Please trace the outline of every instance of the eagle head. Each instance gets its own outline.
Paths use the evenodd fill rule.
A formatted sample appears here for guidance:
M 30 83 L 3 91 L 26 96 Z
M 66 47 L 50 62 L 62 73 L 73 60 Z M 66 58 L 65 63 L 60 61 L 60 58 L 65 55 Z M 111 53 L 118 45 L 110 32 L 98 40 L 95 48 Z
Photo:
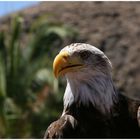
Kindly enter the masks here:
M 95 47 L 91 45 L 82 43 L 75 43 L 68 46 L 64 47 L 56 57 L 53 64 L 54 75 L 57 77 L 61 76 L 65 76 L 67 80 L 67 86 L 65 91 L 64 100 L 64 107 L 66 108 L 74 103 L 82 104 L 86 106 L 92 105 L 103 113 L 108 112 L 110 112 L 110 108 L 111 108 L 114 102 L 115 98 L 115 92 L 111 76 L 111 70 L 112 68 L 110 60 L 107 57 L 102 51 Z

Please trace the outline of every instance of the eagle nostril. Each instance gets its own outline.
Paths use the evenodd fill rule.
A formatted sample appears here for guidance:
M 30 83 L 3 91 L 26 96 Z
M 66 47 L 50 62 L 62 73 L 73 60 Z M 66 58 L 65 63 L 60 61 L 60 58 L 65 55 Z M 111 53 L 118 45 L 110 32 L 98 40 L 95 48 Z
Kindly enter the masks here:
M 63 56 L 63 58 L 65 61 L 69 58 L 67 56 Z

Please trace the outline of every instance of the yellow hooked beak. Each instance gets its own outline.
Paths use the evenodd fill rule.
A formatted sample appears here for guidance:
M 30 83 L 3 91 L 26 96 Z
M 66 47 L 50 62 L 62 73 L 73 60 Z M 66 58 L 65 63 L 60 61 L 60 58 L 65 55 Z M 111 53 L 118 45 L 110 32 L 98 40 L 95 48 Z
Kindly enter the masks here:
M 65 74 L 65 73 L 79 70 L 82 66 L 83 68 L 83 64 L 81 59 L 77 56 L 70 56 L 68 52 L 66 51 L 62 51 L 64 52 L 60 52 L 55 58 L 53 64 L 53 68 L 54 74 L 56 78 L 60 76 Z

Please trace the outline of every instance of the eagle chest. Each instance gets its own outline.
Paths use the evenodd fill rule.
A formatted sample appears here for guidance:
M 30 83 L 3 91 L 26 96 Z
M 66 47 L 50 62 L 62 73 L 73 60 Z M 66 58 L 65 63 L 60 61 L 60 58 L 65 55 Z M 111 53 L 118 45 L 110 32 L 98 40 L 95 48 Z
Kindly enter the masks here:
M 81 104 L 72 104 L 67 111 L 68 114 L 74 116 L 74 118 L 78 121 L 77 134 L 78 132 L 80 136 L 80 138 L 82 134 L 82 137 L 89 138 L 99 138 L 100 135 L 100 138 L 109 137 L 110 135 L 110 123 L 109 118 L 101 113 L 91 105 L 87 106 L 85 106 Z

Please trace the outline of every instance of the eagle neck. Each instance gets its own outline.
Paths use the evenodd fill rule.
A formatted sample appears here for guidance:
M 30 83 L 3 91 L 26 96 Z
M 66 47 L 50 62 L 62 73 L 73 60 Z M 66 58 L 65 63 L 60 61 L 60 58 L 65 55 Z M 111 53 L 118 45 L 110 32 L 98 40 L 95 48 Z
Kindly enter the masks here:
M 78 105 L 78 106 L 82 106 L 80 105 L 87 107 L 92 105 L 93 107 L 94 108 L 98 110 L 102 113 L 110 113 L 115 101 L 117 100 L 117 96 L 116 93 L 112 80 L 111 76 L 96 75 L 98 76 L 94 76 L 94 78 L 90 77 L 88 81 L 83 81 L 79 82 L 79 80 L 75 79 L 71 79 L 67 78 L 67 85 L 64 96 L 64 111 L 68 108 L 70 108 L 74 103 Z

